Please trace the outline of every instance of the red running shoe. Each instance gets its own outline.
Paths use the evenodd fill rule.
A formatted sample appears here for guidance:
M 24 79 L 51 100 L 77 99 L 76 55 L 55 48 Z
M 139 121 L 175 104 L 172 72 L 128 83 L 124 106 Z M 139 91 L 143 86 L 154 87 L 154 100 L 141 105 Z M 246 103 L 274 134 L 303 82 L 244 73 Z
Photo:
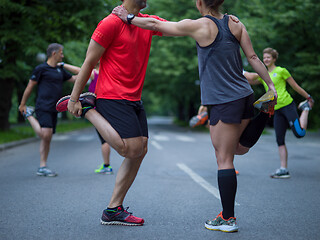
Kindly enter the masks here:
M 79 99 L 80 102 L 82 106 L 82 114 L 81 116 L 83 117 L 87 111 L 94 108 L 95 106 L 96 95 L 95 94 L 90 92 L 88 92 L 80 94 Z M 68 110 L 67 107 L 69 101 L 71 96 L 69 95 L 64 97 L 63 97 L 57 102 L 56 106 L 56 110 L 59 112 L 63 112 Z
M 127 211 L 129 207 L 128 207 L 125 209 L 121 206 L 120 205 L 116 211 L 107 211 L 107 209 L 104 210 L 101 219 L 101 224 L 106 225 L 116 225 L 135 226 L 142 226 L 144 223 L 144 219 L 133 216 L 132 213 L 131 213 Z
M 203 112 L 191 118 L 189 122 L 190 127 L 194 128 L 195 127 L 197 126 L 206 124 L 206 123 L 208 119 L 208 114 L 207 112 Z

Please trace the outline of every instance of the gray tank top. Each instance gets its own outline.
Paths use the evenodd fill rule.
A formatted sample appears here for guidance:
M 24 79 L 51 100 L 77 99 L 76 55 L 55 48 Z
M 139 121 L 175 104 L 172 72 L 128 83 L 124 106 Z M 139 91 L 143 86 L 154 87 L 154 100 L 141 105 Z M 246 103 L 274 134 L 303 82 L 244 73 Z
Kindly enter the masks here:
M 201 95 L 201 103 L 204 105 L 210 105 L 226 103 L 246 97 L 252 94 L 253 92 L 252 88 L 243 74 L 243 67 L 240 52 L 240 45 L 238 41 L 231 32 L 228 25 L 229 16 L 226 15 L 220 20 L 208 15 L 206 17 L 212 20 L 218 27 L 218 33 L 214 42 L 206 47 L 202 47 L 197 43 L 198 60 L 199 68 Z

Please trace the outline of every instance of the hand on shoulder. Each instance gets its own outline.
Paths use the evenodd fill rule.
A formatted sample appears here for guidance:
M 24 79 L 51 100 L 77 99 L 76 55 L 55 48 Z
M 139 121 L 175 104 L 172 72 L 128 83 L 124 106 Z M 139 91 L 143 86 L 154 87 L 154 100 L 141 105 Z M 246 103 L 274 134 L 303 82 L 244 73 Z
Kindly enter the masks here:
M 236 23 L 240 22 L 240 21 L 237 17 L 233 15 L 229 15 L 229 17 L 232 21 Z

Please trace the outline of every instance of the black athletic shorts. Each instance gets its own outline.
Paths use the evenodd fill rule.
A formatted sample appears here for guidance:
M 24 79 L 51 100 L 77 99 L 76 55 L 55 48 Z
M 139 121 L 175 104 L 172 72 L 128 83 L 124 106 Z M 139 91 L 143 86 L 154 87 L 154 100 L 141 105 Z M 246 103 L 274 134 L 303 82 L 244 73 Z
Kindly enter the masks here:
M 50 112 L 38 110 L 36 110 L 35 113 L 36 113 L 36 117 L 39 123 L 42 128 L 51 128 L 53 129 L 53 133 L 55 133 L 56 129 L 57 121 L 57 112 Z
M 111 125 L 119 134 L 121 138 L 130 138 L 143 136 L 148 137 L 148 130 L 146 114 L 143 106 L 142 101 L 115 100 L 113 99 L 96 99 L 96 109 Z
M 254 109 L 253 105 L 254 101 L 254 95 L 252 94 L 248 96 L 237 100 L 226 103 L 213 105 L 208 105 L 208 110 L 210 122 L 210 125 L 216 125 L 219 121 L 220 120 L 225 123 L 240 123 L 244 119 L 249 119 L 253 117 L 254 115 Z

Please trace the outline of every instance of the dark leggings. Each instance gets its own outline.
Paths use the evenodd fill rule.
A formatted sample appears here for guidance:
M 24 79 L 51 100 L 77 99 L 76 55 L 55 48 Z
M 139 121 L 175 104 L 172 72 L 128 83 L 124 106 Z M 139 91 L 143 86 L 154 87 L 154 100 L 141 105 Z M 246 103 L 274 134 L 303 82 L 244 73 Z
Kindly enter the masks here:
M 278 146 L 286 145 L 285 144 L 285 136 L 287 128 L 290 127 L 294 134 L 297 138 L 301 138 L 305 136 L 306 132 L 306 130 L 301 127 L 299 120 L 299 116 L 294 102 L 292 102 L 292 103 L 286 106 L 275 111 L 274 118 L 274 127 L 276 135 L 276 138 Z

